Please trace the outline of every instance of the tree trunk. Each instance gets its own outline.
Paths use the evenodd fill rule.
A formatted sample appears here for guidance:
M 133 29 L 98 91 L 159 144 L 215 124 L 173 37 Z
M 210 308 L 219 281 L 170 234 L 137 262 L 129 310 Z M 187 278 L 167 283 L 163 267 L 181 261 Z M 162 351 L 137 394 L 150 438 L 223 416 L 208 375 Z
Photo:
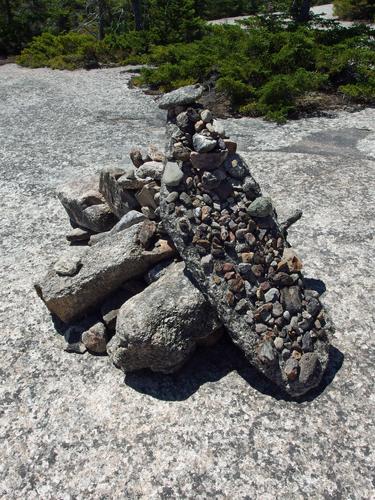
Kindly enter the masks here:
M 139 31 L 143 29 L 143 25 L 141 7 L 141 0 L 132 0 L 132 7 L 134 15 L 135 25 L 136 30 Z
M 98 36 L 99 40 L 103 40 L 104 36 L 105 36 L 105 23 L 104 19 L 105 13 L 105 0 L 98 0 L 98 24 L 99 22 Z
M 303 23 L 308 21 L 310 16 L 310 7 L 311 1 L 309 0 L 293 0 L 293 2 L 291 8 L 291 14 L 293 18 L 296 22 Z
M 13 16 L 10 3 L 10 0 L 5 0 L 5 7 L 7 22 L 9 26 L 12 24 L 13 20 Z

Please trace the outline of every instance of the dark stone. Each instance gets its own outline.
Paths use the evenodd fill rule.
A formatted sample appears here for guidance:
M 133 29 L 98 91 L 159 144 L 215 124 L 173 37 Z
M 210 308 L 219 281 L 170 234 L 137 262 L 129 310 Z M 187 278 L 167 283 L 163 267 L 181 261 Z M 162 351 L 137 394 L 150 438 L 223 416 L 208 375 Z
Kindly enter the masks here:
M 214 170 L 221 166 L 225 160 L 227 156 L 228 152 L 226 151 L 222 151 L 218 152 L 203 153 L 191 152 L 190 158 L 191 162 L 196 169 L 200 170 L 205 170 L 209 171 Z
M 284 371 L 286 376 L 289 381 L 294 381 L 298 378 L 299 365 L 298 361 L 292 357 L 288 358 L 285 364 Z M 285 352 L 284 350 L 283 352 L 284 356 L 289 355 L 290 351 Z
M 281 289 L 281 302 L 285 310 L 287 310 L 292 315 L 299 313 L 302 309 L 302 304 L 300 290 L 298 286 L 294 286 L 290 287 L 286 287 Z
M 314 352 L 309 353 L 302 354 L 302 356 L 299 362 L 300 367 L 299 382 L 303 384 L 307 384 L 311 382 L 314 378 L 316 379 L 319 375 L 321 371 L 321 364 L 317 354 Z
M 138 239 L 140 243 L 145 249 L 149 249 L 150 248 L 156 234 L 157 226 L 157 224 L 153 221 L 144 221 L 139 231 L 138 235 Z

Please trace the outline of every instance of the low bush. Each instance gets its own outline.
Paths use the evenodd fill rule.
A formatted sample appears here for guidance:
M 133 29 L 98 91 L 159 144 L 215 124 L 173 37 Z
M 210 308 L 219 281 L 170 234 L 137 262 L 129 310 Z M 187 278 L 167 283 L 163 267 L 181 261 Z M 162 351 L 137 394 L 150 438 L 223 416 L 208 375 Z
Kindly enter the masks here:
M 92 67 L 97 65 L 101 51 L 101 44 L 93 36 L 80 34 L 72 32 L 64 35 L 54 35 L 50 33 L 46 33 L 34 38 L 28 47 L 23 50 L 21 54 L 16 60 L 18 64 L 33 68 L 47 66 L 56 69 L 66 69 L 70 70 L 81 67 Z
M 337 91 L 345 94 L 348 98 L 368 102 L 374 102 L 375 55 L 374 46 L 374 32 L 366 27 L 343 28 L 335 23 L 327 30 L 318 29 L 314 26 L 299 27 L 294 25 L 280 29 L 280 18 L 273 23 L 269 19 L 262 23 L 250 21 L 251 29 L 244 30 L 237 26 L 218 26 L 211 29 L 210 34 L 193 43 L 152 48 L 147 60 L 158 67 L 143 70 L 139 82 L 164 91 L 178 87 L 181 82 L 195 83 L 215 79 L 217 90 L 226 94 L 231 100 L 234 109 L 249 116 L 264 116 L 268 119 L 283 122 L 296 111 L 296 99 L 311 91 Z

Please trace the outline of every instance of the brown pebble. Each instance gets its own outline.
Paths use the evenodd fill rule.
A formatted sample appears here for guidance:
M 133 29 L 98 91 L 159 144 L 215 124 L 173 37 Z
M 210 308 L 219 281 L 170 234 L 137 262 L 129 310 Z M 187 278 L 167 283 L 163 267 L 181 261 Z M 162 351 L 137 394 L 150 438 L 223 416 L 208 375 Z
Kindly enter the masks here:
M 228 282 L 230 290 L 234 292 L 234 293 L 238 293 L 242 291 L 244 288 L 244 280 L 240 277 L 242 276 L 237 275 L 236 277 Z
M 235 301 L 235 299 L 234 294 L 230 291 L 229 290 L 226 294 L 226 298 L 227 302 L 230 306 L 234 305 Z
M 212 280 L 216 285 L 220 285 L 221 284 L 221 280 L 218 276 L 214 275 L 212 278 Z
M 251 263 L 253 261 L 254 253 L 252 252 L 248 252 L 246 253 L 242 253 L 241 255 L 241 259 L 243 263 Z
M 230 272 L 234 270 L 234 265 L 231 263 L 224 263 L 222 267 L 222 271 L 225 273 Z

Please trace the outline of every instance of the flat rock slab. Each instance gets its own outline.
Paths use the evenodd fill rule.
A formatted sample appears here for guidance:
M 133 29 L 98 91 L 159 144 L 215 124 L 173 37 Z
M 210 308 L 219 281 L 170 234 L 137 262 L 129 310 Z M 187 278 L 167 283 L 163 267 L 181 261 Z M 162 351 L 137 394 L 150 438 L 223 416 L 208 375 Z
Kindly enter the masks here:
M 107 349 L 111 359 L 116 366 L 126 372 L 148 368 L 155 372 L 166 373 L 172 373 L 176 371 L 188 360 L 195 349 L 198 341 L 204 338 L 209 342 L 209 337 L 213 336 L 215 331 L 221 326 L 215 311 L 207 302 L 201 293 L 184 273 L 185 264 L 180 262 L 169 266 L 163 276 L 140 293 L 127 301 L 121 308 L 118 315 L 115 335 L 108 344 Z
M 87 250 L 80 260 L 80 269 L 74 276 L 60 276 L 53 267 L 35 285 L 36 291 L 51 312 L 56 315 L 64 322 L 69 322 L 80 317 L 97 305 L 127 280 L 143 274 L 154 264 L 170 256 L 174 252 L 163 249 L 156 249 L 152 251 L 145 251 L 137 241 L 137 236 L 142 225 L 142 223 L 133 226 L 124 231 L 105 238 Z

